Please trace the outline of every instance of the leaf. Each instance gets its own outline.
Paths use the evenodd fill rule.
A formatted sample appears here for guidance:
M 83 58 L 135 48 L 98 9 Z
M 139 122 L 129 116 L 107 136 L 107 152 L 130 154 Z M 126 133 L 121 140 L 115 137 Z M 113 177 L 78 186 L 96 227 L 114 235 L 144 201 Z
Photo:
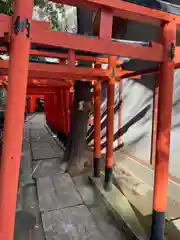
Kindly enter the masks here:
M 60 26 L 59 17 L 58 19 L 59 14 L 62 14 L 62 18 L 66 17 L 65 16 L 65 12 L 64 5 L 62 4 L 55 4 L 51 2 L 47 2 L 46 0 L 34 0 L 34 5 L 39 7 L 40 8 L 44 10 L 44 11 L 48 16 L 52 24 L 52 29 L 56 31 L 58 31 L 60 30 Z M 14 1 L 10 0 L 7 0 L 3 2 L 0 2 L 0 13 L 6 14 L 11 16 L 13 14 L 12 3 Z

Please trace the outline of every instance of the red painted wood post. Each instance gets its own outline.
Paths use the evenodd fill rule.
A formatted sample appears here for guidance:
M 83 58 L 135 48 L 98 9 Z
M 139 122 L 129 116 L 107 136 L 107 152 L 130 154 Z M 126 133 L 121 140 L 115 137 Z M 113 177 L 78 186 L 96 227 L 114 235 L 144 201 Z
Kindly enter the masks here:
M 34 0 L 14 0 L 14 12 L 12 22 L 12 29 L 9 66 L 8 75 L 8 85 L 7 100 L 5 122 L 2 157 L 1 160 L 0 187 L 0 239 L 5 240 L 14 240 L 14 229 L 16 206 L 18 184 L 21 153 L 23 132 L 24 120 L 24 115 L 26 96 L 29 56 L 30 42 L 30 38 L 28 35 L 28 24 L 27 29 L 23 29 L 22 26 L 25 22 L 31 24 L 33 6 Z M 21 27 L 15 27 L 19 19 Z
M 122 137 L 123 139 L 122 135 L 122 133 L 123 119 L 122 121 L 123 114 L 123 110 L 122 112 L 123 108 L 123 104 L 122 106 L 123 98 L 123 80 L 121 80 L 119 84 L 119 103 L 118 118 L 118 129 L 121 130 L 120 132 L 120 136 L 118 138 L 118 146 L 120 146 L 123 142 Z
M 70 108 L 69 106 L 70 110 L 70 122 L 71 124 L 73 109 L 74 95 L 74 91 L 71 87 L 69 94 L 69 104 Z
M 36 96 L 31 96 L 30 99 L 30 112 L 33 113 L 36 111 Z
M 44 97 L 44 105 L 46 117 L 46 118 L 47 123 L 50 119 L 50 99 L 49 101 L 50 97 L 50 94 L 46 94 Z
M 54 128 L 52 129 L 56 129 L 56 121 L 57 123 L 56 116 L 56 98 L 54 92 L 51 96 L 50 103 L 51 101 L 50 110 L 50 114 L 51 122 L 51 126 Z
M 108 82 L 108 86 L 107 103 L 107 137 L 106 156 L 106 162 L 105 175 L 105 179 L 104 186 L 107 191 L 111 190 L 112 186 L 112 182 L 113 166 L 113 152 L 114 134 L 114 103 L 115 87 L 115 83 L 113 82 L 113 78 Z M 116 65 L 116 58 L 114 57 L 109 57 L 109 68 L 117 66 Z
M 104 187 L 107 191 L 111 190 L 112 184 L 112 178 L 113 158 L 113 152 L 114 132 L 114 102 L 115 86 L 113 81 L 114 79 L 115 70 L 116 64 L 116 57 L 109 57 L 109 69 L 113 72 L 112 77 L 113 78 L 108 81 L 108 86 L 107 107 L 107 138 L 106 155 L 105 174 Z M 103 39 L 111 40 L 112 36 L 113 15 L 114 14 L 110 11 L 106 10 L 101 10 L 100 29 L 99 37 Z
M 56 103 L 57 105 L 56 110 L 57 126 L 58 132 L 63 132 L 64 126 L 64 121 L 62 115 L 63 117 L 63 107 L 62 98 L 61 94 L 62 96 L 62 91 L 61 89 L 57 89 L 56 94 Z
M 157 134 L 157 124 L 158 104 L 159 88 L 159 80 L 160 74 L 158 74 L 158 76 L 154 85 L 153 102 L 153 117 L 152 130 L 151 147 L 151 154 L 150 163 L 151 163 L 153 167 L 155 167 L 156 151 Z
M 65 125 L 65 134 L 68 135 L 70 130 L 70 123 L 69 108 L 69 89 L 65 89 L 63 90 L 64 102 L 64 108 L 63 106 L 64 111 Z
M 101 149 L 101 93 L 101 83 L 97 81 L 94 86 L 94 177 L 100 177 L 100 167 Z
M 162 40 L 164 47 L 164 53 L 163 62 L 161 66 L 160 72 L 159 85 L 158 108 L 157 121 L 156 147 L 155 166 L 154 189 L 153 209 L 152 220 L 152 225 L 151 240 L 164 240 L 165 217 L 165 213 L 167 205 L 168 182 L 169 174 L 169 160 L 170 146 L 171 124 L 172 107 L 173 95 L 173 85 L 174 73 L 175 65 L 173 61 L 173 51 L 171 51 L 176 45 L 176 22 L 170 22 L 163 25 L 162 28 Z

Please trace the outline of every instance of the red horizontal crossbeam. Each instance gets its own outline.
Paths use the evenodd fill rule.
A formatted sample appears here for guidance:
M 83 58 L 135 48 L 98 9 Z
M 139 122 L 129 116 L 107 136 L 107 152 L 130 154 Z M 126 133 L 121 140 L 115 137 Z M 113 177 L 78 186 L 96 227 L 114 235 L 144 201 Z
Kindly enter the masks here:
M 30 50 L 30 55 L 35 56 L 39 56 L 53 58 L 57 58 L 64 61 L 69 59 L 69 54 L 60 53 L 54 52 L 43 51 L 37 50 Z M 98 64 L 103 64 L 103 63 L 107 64 L 108 62 L 108 57 L 94 57 L 90 56 L 82 55 L 75 54 L 75 60 L 82 61 L 87 61 Z M 4 53 L 8 53 L 7 51 L 8 49 L 4 46 L 0 46 L 0 52 Z M 119 65 L 123 63 L 125 61 L 121 60 L 117 60 L 117 65 Z
M 43 93 L 39 92 L 41 93 L 35 92 L 27 92 L 27 95 L 37 95 L 38 97 L 39 94 L 43 95 L 44 98 L 44 95 L 50 95 L 54 93 L 52 92 L 41 92 Z
M 98 11 L 104 7 L 104 9 L 111 11 L 114 16 L 118 16 L 125 19 L 128 19 L 136 21 L 144 22 L 156 24 L 160 24 L 164 22 L 167 22 L 175 20 L 176 21 L 178 26 L 176 27 L 180 28 L 180 16 L 179 16 L 165 12 L 158 10 L 145 7 L 132 3 L 130 3 L 120 0 L 110 0 L 112 1 L 106 0 L 50 0 L 57 3 L 61 3 L 78 7 L 85 7 L 89 9 L 94 11 Z
M 61 48 L 91 52 L 102 54 L 106 54 L 115 56 L 119 56 L 139 59 L 146 60 L 161 62 L 163 58 L 163 49 L 162 45 L 158 44 L 154 44 L 150 47 L 133 44 L 124 43 L 120 42 L 113 42 L 110 40 L 98 39 L 72 34 L 61 32 L 56 32 L 45 29 L 46 25 L 41 28 L 41 23 L 33 20 L 31 30 L 31 42 L 33 43 L 40 44 L 57 47 Z M 11 22 L 9 18 L 0 17 L 0 37 L 4 36 L 4 30 L 5 26 L 1 31 L 1 23 L 4 22 L 2 25 L 5 24 L 7 25 L 6 30 L 11 35 L 11 30 L 9 22 Z
M 27 90 L 27 95 L 28 95 L 32 94 L 30 95 L 34 94 L 32 95 L 38 94 L 36 95 L 43 94 L 41 95 L 47 94 L 51 94 L 55 92 L 55 89 L 51 88 L 53 89 L 49 88 L 40 89 L 38 88 L 31 88 Z
M 54 88 L 59 87 L 64 88 L 68 88 L 72 87 L 72 86 L 71 82 L 66 81 L 62 81 L 56 80 L 56 81 L 53 79 L 46 80 L 42 79 L 29 79 L 28 82 L 28 88 L 37 87 L 41 88 L 54 87 Z
M 52 2 L 63 4 L 67 5 L 80 7 L 83 8 L 87 8 L 93 11 L 96 11 L 97 9 L 97 5 L 86 1 L 87 0 L 49 0 Z
M 108 80 L 108 73 L 106 70 L 98 69 L 86 68 L 69 66 L 67 65 L 50 64 L 34 63 L 29 63 L 29 78 L 37 79 L 49 79 L 70 80 L 68 79 L 75 80 L 80 80 L 82 79 L 93 80 L 98 77 L 103 80 Z M 8 61 L 4 60 L 0 60 L 0 73 L 6 75 L 7 75 L 8 69 Z
M 73 86 L 73 83 L 70 81 L 61 81 L 53 79 L 48 79 L 50 80 L 44 79 L 28 79 L 28 86 L 27 84 L 28 89 L 31 88 L 45 89 L 46 88 L 58 88 L 56 87 L 63 88 L 69 88 Z M 8 85 L 8 80 L 7 76 L 1 76 L 0 80 L 0 84 L 3 84 Z
M 44 31 L 40 31 L 35 25 L 32 29 L 32 43 L 42 44 L 44 42 L 45 45 L 60 47 L 68 49 L 85 51 L 88 52 L 92 52 L 102 54 L 106 54 L 115 56 L 119 56 L 131 58 L 161 62 L 163 58 L 163 49 L 162 45 L 158 44 L 158 46 L 155 44 L 149 47 L 137 45 L 138 44 L 131 44 L 119 42 L 113 42 L 108 40 L 91 38 L 84 36 L 76 35 L 62 32 Z
M 124 71 L 121 72 L 119 71 L 116 78 L 117 81 L 122 79 L 133 78 L 139 78 L 140 76 L 152 74 L 156 74 L 160 72 L 160 67 L 158 66 L 153 68 L 147 69 L 145 69 L 137 71 L 130 71 L 128 72 L 127 70 L 127 73 L 124 73 Z M 175 69 L 176 69 L 180 68 L 180 62 L 175 64 Z
M 61 53 L 51 52 L 35 50 L 31 50 L 30 53 L 30 55 L 37 56 L 42 56 L 47 57 L 58 58 L 64 60 L 68 60 L 69 58 L 69 54 L 65 54 Z M 95 63 L 108 63 L 108 58 L 106 57 L 107 58 L 100 57 L 96 57 L 81 55 L 77 55 L 76 53 L 75 58 L 76 60 L 83 61 L 87 61 Z M 117 60 L 117 65 L 119 65 L 123 63 L 123 61 L 121 60 Z

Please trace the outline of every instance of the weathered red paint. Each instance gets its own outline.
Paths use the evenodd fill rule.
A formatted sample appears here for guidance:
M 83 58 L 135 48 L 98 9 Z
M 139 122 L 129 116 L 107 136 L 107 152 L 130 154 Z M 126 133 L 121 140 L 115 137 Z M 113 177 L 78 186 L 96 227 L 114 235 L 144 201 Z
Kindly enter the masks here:
M 1 162 L 0 185 L 0 239 L 13 240 L 14 238 L 14 229 L 16 206 L 17 193 L 19 174 L 22 141 L 24 121 L 24 112 L 25 108 L 26 94 L 28 71 L 29 52 L 30 44 L 30 38 L 27 38 L 25 32 L 16 34 L 12 31 L 11 39 L 10 58 L 8 76 L 9 82 L 8 86 L 6 112 L 2 155 Z M 16 0 L 14 6 L 14 12 L 12 24 L 14 24 L 18 15 L 23 21 L 26 17 L 31 23 L 33 4 L 33 0 Z

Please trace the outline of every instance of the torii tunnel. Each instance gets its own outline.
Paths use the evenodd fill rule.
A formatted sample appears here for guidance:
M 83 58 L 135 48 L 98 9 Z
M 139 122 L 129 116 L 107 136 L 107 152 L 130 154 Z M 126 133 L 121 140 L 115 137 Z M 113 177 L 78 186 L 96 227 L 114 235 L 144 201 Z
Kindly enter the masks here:
M 49 23 L 32 21 L 33 0 L 14 0 L 14 16 L 0 15 L 0 29 L 1 51 L 10 55 L 10 61 L 0 59 L 1 86 L 8 86 L 6 112 L 0 178 L 0 240 L 13 240 L 19 171 L 24 120 L 24 114 L 26 95 L 44 95 L 46 117 L 53 127 L 68 134 L 70 129 L 74 91 L 74 83 L 77 79 L 83 81 L 91 81 L 94 88 L 95 125 L 94 144 L 94 174 L 96 178 L 100 177 L 100 126 L 101 84 L 106 81 L 108 90 L 107 125 L 107 139 L 104 188 L 108 191 L 111 189 L 112 181 L 113 153 L 114 103 L 114 89 L 115 83 L 121 84 L 122 79 L 130 77 L 138 78 L 143 75 L 157 73 L 158 77 L 158 96 L 155 108 L 159 107 L 154 117 L 154 129 L 153 133 L 154 139 L 153 146 L 155 153 L 155 167 L 154 192 L 151 240 L 164 240 L 164 227 L 167 198 L 169 166 L 169 155 L 171 120 L 174 69 L 180 67 L 180 47 L 176 47 L 176 31 L 180 29 L 180 16 L 155 10 L 118 0 L 52 0 L 55 2 L 85 8 L 98 13 L 94 24 L 98 33 L 98 37 L 91 37 L 51 31 Z M 144 46 L 129 42 L 112 40 L 112 28 L 113 16 L 140 22 L 148 23 L 160 26 L 162 40 L 160 43 L 152 42 Z M 139 71 L 130 71 L 123 70 L 123 61 L 119 60 L 118 56 L 130 58 L 153 61 L 159 64 L 156 68 Z M 52 64 L 29 62 L 29 55 L 57 58 L 60 63 Z M 75 63 L 79 61 L 88 61 L 92 63 L 92 68 L 80 67 Z M 107 69 L 100 68 L 103 63 L 109 64 Z

